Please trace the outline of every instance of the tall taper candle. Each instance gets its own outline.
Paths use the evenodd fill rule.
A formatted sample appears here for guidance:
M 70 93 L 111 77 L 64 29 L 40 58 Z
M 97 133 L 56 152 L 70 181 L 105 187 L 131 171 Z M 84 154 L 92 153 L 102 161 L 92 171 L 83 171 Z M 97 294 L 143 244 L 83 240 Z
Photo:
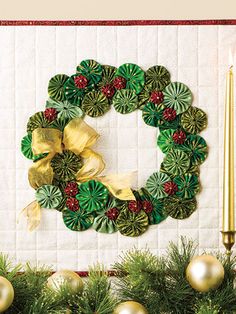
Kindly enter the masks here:
M 223 193 L 223 227 L 222 225 L 223 243 L 229 253 L 234 244 L 235 240 L 234 198 L 234 82 L 233 67 L 231 66 L 227 73 L 226 88 L 225 110 L 224 141 L 224 170 Z

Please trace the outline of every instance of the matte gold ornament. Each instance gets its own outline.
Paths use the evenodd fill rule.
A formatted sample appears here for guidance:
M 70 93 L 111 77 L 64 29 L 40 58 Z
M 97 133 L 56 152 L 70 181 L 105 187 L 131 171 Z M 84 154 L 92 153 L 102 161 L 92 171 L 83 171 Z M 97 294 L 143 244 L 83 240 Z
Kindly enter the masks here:
M 47 282 L 47 286 L 52 290 L 56 292 L 60 291 L 60 290 L 64 285 L 68 287 L 71 291 L 71 293 L 78 293 L 82 291 L 83 289 L 83 282 L 80 276 L 76 273 L 72 271 L 68 270 L 60 270 L 62 271 L 58 271 L 48 278 Z
M 189 264 L 186 271 L 186 277 L 190 285 L 196 290 L 200 292 L 206 292 L 217 289 L 221 284 L 224 278 L 224 269 L 221 263 L 214 256 L 208 255 L 201 255 L 203 256 L 198 256 L 193 259 Z
M 14 290 L 12 284 L 5 278 L 1 276 L 0 277 L 0 313 L 2 313 L 8 309 L 11 305 L 14 299 Z
M 115 309 L 113 313 L 114 314 L 148 314 L 148 313 L 144 306 L 137 302 L 133 301 L 127 301 L 119 304 Z

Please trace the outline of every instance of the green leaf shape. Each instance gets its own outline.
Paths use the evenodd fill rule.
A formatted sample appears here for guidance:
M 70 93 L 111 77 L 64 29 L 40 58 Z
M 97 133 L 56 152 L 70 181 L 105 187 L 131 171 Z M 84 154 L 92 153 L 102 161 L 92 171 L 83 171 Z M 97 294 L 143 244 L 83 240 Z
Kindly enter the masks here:
M 126 79 L 126 89 L 130 89 L 135 91 L 136 94 L 139 94 L 143 88 L 145 81 L 145 73 L 138 65 L 130 63 L 125 63 L 118 68 L 116 72 L 116 76 L 121 76 Z
M 89 59 L 87 60 L 83 60 L 77 68 L 77 73 L 84 76 L 88 79 L 89 83 L 89 85 L 92 84 L 97 84 L 102 78 L 102 65 L 95 61 L 96 60 Z
M 163 199 L 157 199 L 153 197 L 152 196 L 145 188 L 141 188 L 141 189 L 136 192 L 138 192 L 138 196 L 137 199 L 142 201 L 146 200 L 151 202 L 153 206 L 153 210 L 152 212 L 148 214 L 149 220 L 149 224 L 153 225 L 154 224 L 158 224 L 167 218 L 164 214 L 163 211 L 164 206 Z
M 103 93 L 99 91 L 92 91 L 85 95 L 85 96 L 82 102 L 82 106 L 81 107 L 83 111 L 83 112 L 92 117 L 98 117 L 103 115 L 110 109 L 110 105 L 108 100 L 104 94 L 103 96 Z
M 115 75 L 117 68 L 113 66 L 107 65 L 102 65 L 102 77 L 101 81 L 96 85 L 100 88 L 108 84 L 112 84 L 113 80 L 115 77 Z
M 149 223 L 148 217 L 146 213 L 142 210 L 138 213 L 134 213 L 125 208 L 120 213 L 116 221 L 116 224 L 119 231 L 122 235 L 127 236 L 134 237 L 138 236 L 142 234 L 147 230 Z
M 53 209 L 54 209 L 59 205 L 62 200 L 62 194 L 60 190 L 57 186 L 49 185 L 43 185 L 37 189 L 35 195 L 36 199 L 42 208 Z
M 181 125 L 186 132 L 190 133 L 195 134 L 199 133 L 207 127 L 207 122 L 208 124 L 206 113 L 202 110 L 196 107 L 190 107 L 187 111 L 182 114 L 181 119 Z
M 44 116 L 44 112 L 42 111 L 36 113 L 29 118 L 27 125 L 27 131 L 28 133 L 32 133 L 35 129 L 40 128 L 50 128 L 51 124 Z
M 188 155 L 191 160 L 191 164 L 194 165 L 199 165 L 203 163 L 204 162 L 208 155 L 208 148 L 206 142 L 201 136 L 197 135 L 188 135 L 186 140 L 184 144 L 180 145 L 179 144 L 179 149 L 183 150 L 184 152 L 188 154 Z
M 175 129 L 175 130 L 179 128 L 180 126 L 180 121 L 181 115 L 177 115 L 175 119 L 172 121 L 166 121 L 164 118 L 161 125 L 159 127 L 161 132 L 162 131 L 168 129 Z
M 32 142 L 32 134 L 30 133 L 23 137 L 23 138 L 21 142 L 21 150 L 24 156 L 29 159 L 35 161 L 39 160 L 43 158 L 47 155 L 47 153 L 36 155 L 33 154 L 32 147 L 31 148 Z
M 52 99 L 48 99 L 46 103 L 46 108 L 54 108 L 59 112 L 57 117 L 57 121 L 59 122 L 58 119 L 60 119 L 60 124 L 63 125 L 63 121 L 65 118 L 65 121 L 66 125 L 69 121 L 70 120 L 77 117 L 83 117 L 84 114 L 82 110 L 78 107 L 72 104 L 68 101 L 67 100 L 60 102 L 62 101 L 53 101 Z M 53 121 L 52 125 L 55 125 L 56 123 L 57 122 Z
M 75 178 L 77 173 L 81 168 L 83 165 L 82 158 L 71 151 L 65 149 L 62 153 L 58 153 L 53 157 L 51 161 L 51 165 L 53 169 L 55 178 L 58 180 L 67 181 L 73 181 Z
M 168 153 L 165 157 L 162 164 L 166 172 L 171 174 L 175 176 L 181 175 L 187 172 L 190 166 L 190 159 L 188 154 L 180 150 L 172 150 L 168 152 Z
M 149 68 L 146 72 L 145 80 L 146 78 L 146 84 L 151 86 L 153 88 L 151 89 L 156 89 L 162 91 L 170 82 L 170 74 L 167 69 L 163 66 L 156 65 Z
M 175 177 L 173 181 L 177 184 L 178 188 L 178 190 L 176 193 L 177 196 L 183 198 L 193 198 L 200 190 L 199 182 L 198 177 L 197 175 L 191 174 L 190 175 L 189 173 L 184 175 Z
M 152 86 L 145 85 L 144 87 L 138 96 L 138 102 L 139 100 L 138 108 L 142 110 L 149 101 L 151 94 L 152 90 L 154 90 L 150 87 Z
M 76 196 L 82 209 L 88 212 L 99 211 L 103 210 L 106 206 L 108 200 L 109 194 L 108 190 L 107 189 L 103 184 L 99 182 L 94 180 L 91 180 L 81 184 L 79 187 L 79 192 Z
M 83 98 L 85 94 L 86 90 L 81 88 L 79 88 L 75 85 L 74 78 L 74 77 L 79 76 L 76 74 L 74 75 L 72 75 L 67 81 L 64 86 L 65 98 L 73 105 L 80 106 Z M 87 89 L 88 91 L 88 88 Z
M 129 90 L 123 89 L 122 90 L 118 90 L 115 94 L 112 101 L 112 105 L 113 105 L 116 111 L 122 114 L 125 114 L 133 112 L 137 107 L 138 105 L 138 98 L 134 91 L 133 90 Z
M 49 97 L 53 99 L 59 101 L 61 101 L 65 100 L 64 85 L 69 77 L 70 76 L 68 76 L 64 74 L 58 74 L 56 75 L 50 79 L 48 86 L 48 93 Z
M 175 130 L 171 129 L 167 129 L 169 130 L 165 130 L 160 133 L 157 139 L 157 144 L 160 148 L 163 153 L 167 153 L 170 150 L 175 148 L 175 143 L 173 139 L 173 135 L 175 132 Z
M 190 199 L 178 198 L 180 197 L 174 196 L 170 196 L 164 200 L 164 211 L 166 215 L 171 217 L 175 219 L 185 219 L 189 217 L 196 210 L 197 206 L 197 202 L 195 197 Z
M 169 176 L 167 174 L 160 172 L 155 172 L 149 177 L 146 183 L 146 188 L 149 193 L 156 199 L 167 197 L 168 195 L 164 190 L 163 184 L 169 181 L 171 181 Z
M 93 225 L 92 227 L 98 232 L 110 234 L 115 232 L 117 231 L 116 222 L 112 220 L 111 220 L 103 213 L 98 213 L 94 220 Z
M 162 105 L 156 105 L 151 102 L 148 102 L 144 107 L 142 110 L 142 117 L 145 123 L 148 125 L 155 127 L 159 127 L 163 122 L 162 118 L 163 110 L 164 109 Z
M 180 114 L 184 112 L 189 108 L 192 103 L 192 94 L 190 90 L 185 84 L 178 82 L 173 82 L 168 85 L 163 91 L 164 99 L 163 104 L 167 107 L 169 107 L 175 109 L 177 114 Z
M 73 231 L 82 231 L 86 230 L 92 226 L 94 219 L 94 215 L 91 213 L 89 213 L 84 210 L 80 209 L 77 211 L 72 211 L 67 209 L 63 211 L 63 220 L 66 227 Z

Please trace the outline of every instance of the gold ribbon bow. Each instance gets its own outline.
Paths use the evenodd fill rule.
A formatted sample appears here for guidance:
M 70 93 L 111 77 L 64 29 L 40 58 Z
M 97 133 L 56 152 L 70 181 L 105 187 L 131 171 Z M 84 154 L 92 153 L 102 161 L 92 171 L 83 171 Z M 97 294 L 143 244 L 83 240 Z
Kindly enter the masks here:
M 101 155 L 97 153 L 90 148 L 97 141 L 99 134 L 92 128 L 88 125 L 80 118 L 75 118 L 66 125 L 63 133 L 57 129 L 49 128 L 37 128 L 32 133 L 32 150 L 35 156 L 36 155 L 47 153 L 48 155 L 33 164 L 29 170 L 28 176 L 30 185 L 35 189 L 36 189 L 43 185 L 52 184 L 53 178 L 53 170 L 51 166 L 51 159 L 58 153 L 62 153 L 63 149 L 69 150 L 80 156 L 84 159 L 84 164 L 80 170 L 76 173 L 76 179 L 79 183 L 94 179 L 103 183 L 116 198 L 123 200 L 136 200 L 130 188 L 134 173 L 126 174 L 116 174 L 104 176 L 97 176 L 105 169 L 105 163 Z M 28 227 L 30 231 L 34 229 L 39 225 L 41 216 L 41 210 L 37 201 L 34 201 L 21 211 L 28 217 Z

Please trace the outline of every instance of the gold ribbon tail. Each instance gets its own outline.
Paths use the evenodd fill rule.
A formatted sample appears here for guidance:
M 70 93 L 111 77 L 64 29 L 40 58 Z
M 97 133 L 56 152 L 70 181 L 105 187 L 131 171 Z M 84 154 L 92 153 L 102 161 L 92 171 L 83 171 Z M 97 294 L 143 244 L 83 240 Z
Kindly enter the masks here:
M 29 231 L 33 231 L 34 230 L 39 226 L 41 218 L 41 208 L 38 202 L 37 201 L 33 201 L 23 209 L 22 210 L 19 215 L 17 222 L 18 223 L 21 216 L 26 216 L 27 220 L 27 226 Z

